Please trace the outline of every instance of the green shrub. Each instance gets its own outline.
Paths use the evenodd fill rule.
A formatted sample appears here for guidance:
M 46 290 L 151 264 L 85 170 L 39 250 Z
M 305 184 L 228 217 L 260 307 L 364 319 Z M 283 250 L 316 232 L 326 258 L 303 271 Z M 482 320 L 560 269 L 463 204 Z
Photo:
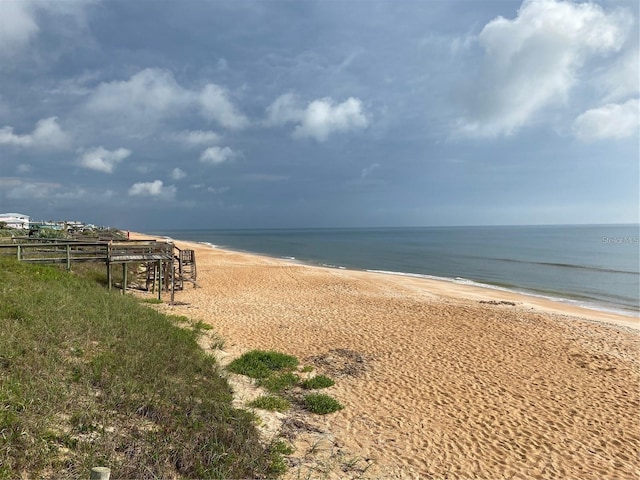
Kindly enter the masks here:
M 273 395 L 263 395 L 258 397 L 253 401 L 248 404 L 251 407 L 257 408 L 265 410 L 282 412 L 287 411 L 290 407 L 290 402 L 286 399 L 279 396 Z
M 332 379 L 323 375 L 317 375 L 302 382 L 301 386 L 305 389 L 320 389 L 330 387 L 336 383 Z
M 214 327 L 209 324 L 205 323 L 201 321 L 199 321 L 193 324 L 194 331 L 195 330 L 212 330 L 213 328 Z
M 280 439 L 271 444 L 268 450 L 270 459 L 269 473 L 274 476 L 279 476 L 286 472 L 287 468 L 287 465 L 283 455 L 289 455 L 293 453 L 293 448 Z
M 298 384 L 299 381 L 299 377 L 291 372 L 282 372 L 284 373 L 272 374 L 272 375 L 259 380 L 259 386 L 263 387 L 271 392 L 277 393 L 281 392 Z
M 275 371 L 295 368 L 298 364 L 298 360 L 295 357 L 278 352 L 272 351 L 253 350 L 244 354 L 230 363 L 228 369 L 235 373 L 245 375 L 254 378 L 265 378 L 271 375 Z
M 328 414 L 345 408 L 339 402 L 332 397 L 325 394 L 310 394 L 304 397 L 303 402 L 305 408 L 313 413 L 320 414 Z

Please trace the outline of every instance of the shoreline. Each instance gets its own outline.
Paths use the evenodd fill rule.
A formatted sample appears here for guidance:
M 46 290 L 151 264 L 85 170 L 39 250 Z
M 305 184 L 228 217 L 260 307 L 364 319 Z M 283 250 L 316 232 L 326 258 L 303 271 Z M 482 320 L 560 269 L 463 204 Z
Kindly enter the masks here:
M 441 295 L 471 299 L 490 297 L 489 300 L 519 302 L 526 307 L 538 309 L 542 312 L 571 316 L 592 321 L 597 321 L 635 329 L 640 331 L 640 314 L 632 312 L 621 311 L 604 307 L 600 308 L 596 304 L 592 307 L 574 303 L 570 298 L 555 298 L 532 292 L 520 291 L 513 289 L 463 279 L 469 283 L 457 282 L 456 279 L 411 273 L 353 268 L 305 262 L 294 257 L 279 257 L 262 253 L 224 247 L 205 242 L 178 239 L 167 236 L 149 235 L 138 232 L 129 232 L 136 238 L 147 238 L 170 241 L 199 248 L 209 248 L 217 251 L 235 253 L 251 257 L 264 258 L 287 263 L 291 262 L 311 268 L 316 268 L 395 277 L 406 280 L 408 284 L 415 282 L 416 288 L 420 288 L 420 281 L 425 283 L 421 286 L 426 289 L 433 288 Z M 451 287 L 448 293 L 447 286 Z
M 287 478 L 578 478 L 585 480 L 608 478 L 635 479 L 640 468 L 636 455 L 640 448 L 637 417 L 640 400 L 640 335 L 638 323 L 627 317 L 580 308 L 519 294 L 428 279 L 307 265 L 294 261 L 227 250 L 171 238 L 177 246 L 196 250 L 199 289 L 188 286 L 176 293 L 176 304 L 156 305 L 159 310 L 209 324 L 224 343 L 223 351 L 215 352 L 222 364 L 252 349 L 275 350 L 295 356 L 316 373 L 331 376 L 337 383 L 325 391 L 346 408 L 326 416 L 302 416 L 295 410 L 278 420 L 295 448 Z M 252 394 L 237 383 L 232 384 L 240 409 Z M 160 238 L 140 233 L 143 238 Z

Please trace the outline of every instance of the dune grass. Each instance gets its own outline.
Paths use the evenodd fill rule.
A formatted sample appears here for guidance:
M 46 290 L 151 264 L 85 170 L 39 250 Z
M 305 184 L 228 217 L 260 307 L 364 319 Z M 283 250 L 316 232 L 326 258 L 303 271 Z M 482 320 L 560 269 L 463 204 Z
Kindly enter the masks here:
M 269 377 L 276 371 L 288 370 L 294 368 L 298 365 L 298 361 L 295 357 L 274 351 L 253 350 L 236 359 L 229 364 L 228 369 L 235 373 L 258 379 L 263 379 Z
M 271 411 L 285 412 L 291 407 L 290 402 L 286 399 L 280 396 L 276 395 L 261 395 L 254 400 L 248 404 L 248 406 Z
M 317 375 L 305 380 L 301 384 L 302 388 L 307 389 L 319 389 L 331 387 L 335 384 L 334 380 L 324 375 Z
M 260 445 L 252 414 L 232 407 L 230 389 L 213 358 L 205 354 L 197 345 L 198 329 L 178 327 L 177 320 L 157 312 L 132 297 L 108 292 L 94 281 L 50 267 L 20 264 L 12 259 L 0 258 L 0 479 L 23 477 L 36 478 L 88 478 L 91 466 L 111 467 L 112 478 L 265 478 L 282 472 L 282 458 Z
M 247 406 L 271 410 L 278 410 L 277 405 L 286 405 L 287 410 L 293 401 L 310 412 L 322 415 L 335 412 L 344 408 L 337 400 L 327 394 L 310 394 L 302 396 L 296 394 L 294 390 L 298 387 L 305 389 L 320 389 L 332 386 L 336 383 L 329 377 L 322 375 L 317 375 L 308 379 L 301 381 L 299 376 L 292 372 L 298 365 L 298 358 L 275 351 L 252 350 L 244 354 L 229 364 L 227 368 L 234 373 L 245 375 L 257 380 L 257 384 L 269 391 L 272 395 L 261 396 Z M 300 372 L 311 371 L 306 367 L 302 367 Z
M 314 413 L 322 415 L 335 412 L 344 408 L 337 400 L 330 396 L 325 394 L 308 394 L 303 399 L 303 403 L 306 409 Z

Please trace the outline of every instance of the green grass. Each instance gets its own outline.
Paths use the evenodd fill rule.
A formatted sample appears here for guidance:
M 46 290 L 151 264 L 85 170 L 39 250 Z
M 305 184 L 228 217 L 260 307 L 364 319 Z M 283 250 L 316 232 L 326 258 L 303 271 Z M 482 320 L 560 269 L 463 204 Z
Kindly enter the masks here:
M 339 402 L 332 397 L 324 394 L 309 394 L 303 398 L 303 404 L 307 410 L 317 414 L 328 414 L 340 410 L 344 408 Z
M 240 374 L 259 379 L 269 377 L 276 371 L 285 370 L 294 368 L 298 365 L 298 361 L 295 357 L 278 352 L 272 351 L 253 350 L 244 354 L 230 363 L 228 369 L 235 373 Z
M 284 400 L 289 408 L 287 396 L 300 404 L 308 411 L 318 414 L 328 414 L 345 408 L 336 400 L 327 394 L 309 394 L 300 399 L 292 392 L 292 388 L 300 386 L 305 389 L 315 389 L 326 388 L 334 385 L 334 381 L 330 378 L 323 375 L 317 375 L 302 382 L 298 376 L 290 371 L 298 365 L 298 360 L 294 357 L 275 351 L 268 351 L 254 350 L 246 353 L 229 364 L 228 369 L 233 372 L 258 379 L 258 385 L 273 393 L 281 393 L 283 396 L 267 395 L 260 397 L 253 402 L 249 406 L 271 410 L 279 410 L 275 405 Z M 301 371 L 309 371 L 306 367 Z
M 322 375 L 317 375 L 302 382 L 301 386 L 305 389 L 318 389 L 327 388 L 332 386 L 336 383 L 332 379 L 326 376 Z
M 200 329 L 180 328 L 176 320 L 145 306 L 133 297 L 110 293 L 93 281 L 49 267 L 21 264 L 12 259 L 0 258 L 0 478 L 88 478 L 91 466 L 110 466 L 113 478 L 265 478 L 279 473 L 283 466 L 282 457 L 260 445 L 252 414 L 231 406 L 231 392 L 214 359 L 196 345 Z
M 253 401 L 248 404 L 248 406 L 257 408 L 265 410 L 283 412 L 287 411 L 291 407 L 290 402 L 286 399 L 282 397 L 275 395 L 263 395 L 258 397 Z
M 298 385 L 300 378 L 292 372 L 278 372 L 280 373 L 275 373 L 265 378 L 261 378 L 258 383 L 258 385 L 273 393 L 279 393 Z

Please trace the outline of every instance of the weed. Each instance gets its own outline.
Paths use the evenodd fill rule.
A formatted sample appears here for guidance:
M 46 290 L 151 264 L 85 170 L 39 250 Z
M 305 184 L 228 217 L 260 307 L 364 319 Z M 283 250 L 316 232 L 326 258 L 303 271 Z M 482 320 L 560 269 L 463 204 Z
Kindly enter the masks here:
M 193 324 L 193 329 L 197 331 L 203 331 L 212 330 L 213 328 L 214 327 L 209 324 L 205 323 L 202 321 L 198 321 Z
M 281 475 L 286 472 L 287 468 L 286 462 L 283 456 L 292 454 L 294 450 L 290 445 L 281 440 L 276 440 L 268 447 L 270 462 L 269 471 L 272 475 L 277 476 Z
M 217 335 L 213 334 L 212 337 L 210 347 L 213 350 L 223 350 L 225 346 L 225 340 L 221 337 Z
M 297 385 L 300 380 L 298 376 L 291 372 L 282 372 L 273 374 L 265 378 L 259 379 L 258 385 L 273 393 L 278 393 Z
M 301 386 L 305 389 L 320 389 L 330 387 L 336 383 L 332 379 L 326 376 L 322 375 L 317 375 L 302 382 Z
M 345 408 L 339 402 L 329 395 L 323 394 L 309 394 L 303 398 L 303 403 L 306 409 L 317 414 L 328 414 Z
M 254 400 L 248 404 L 248 406 L 265 410 L 282 412 L 287 411 L 290 407 L 290 402 L 286 399 L 282 397 L 273 395 L 263 395 L 258 397 Z
M 229 364 L 228 369 L 235 373 L 245 375 L 254 378 L 266 378 L 276 371 L 294 368 L 298 365 L 298 361 L 295 357 L 278 352 L 272 351 L 253 350 L 246 353 Z

